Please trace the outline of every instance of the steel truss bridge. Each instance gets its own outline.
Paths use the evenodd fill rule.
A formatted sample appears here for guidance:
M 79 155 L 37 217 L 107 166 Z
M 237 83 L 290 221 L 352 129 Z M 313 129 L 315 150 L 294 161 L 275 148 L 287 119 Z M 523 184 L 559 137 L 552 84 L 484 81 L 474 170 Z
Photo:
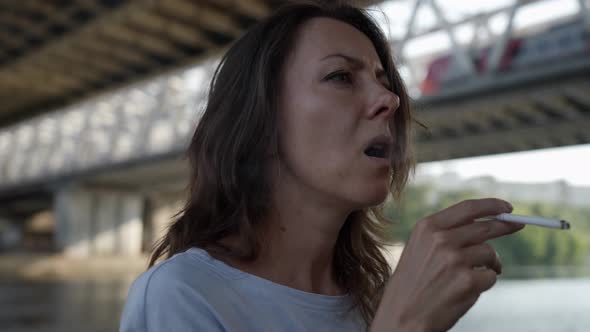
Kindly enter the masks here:
M 10 1 L 0 4 L 0 193 L 0 215 L 19 216 L 53 205 L 56 193 L 73 186 L 113 190 L 156 199 L 184 188 L 187 174 L 182 155 L 205 102 L 207 84 L 220 52 L 249 26 L 269 13 L 279 2 L 258 0 L 238 1 L 229 0 L 103 1 L 80 0 L 76 1 Z M 419 161 L 430 161 L 590 143 L 590 55 L 583 56 L 545 66 L 505 72 L 498 70 L 503 51 L 516 31 L 513 22 L 522 9 L 545 1 L 516 1 L 513 5 L 451 21 L 438 0 L 415 0 L 404 35 L 390 40 L 399 65 L 408 69 L 407 82 L 415 86 L 418 82 L 416 65 L 405 54 L 405 49 L 411 41 L 430 34 L 443 32 L 451 42 L 449 50 L 466 76 L 462 83 L 432 96 L 418 97 L 413 104 L 418 118 L 429 126 L 429 131 L 416 131 L 416 149 Z M 484 72 L 476 70 L 468 52 L 469 44 L 481 43 L 481 31 L 486 32 L 491 47 L 489 64 Z M 432 27 L 418 29 L 416 22 L 420 8 L 431 9 L 437 20 Z M 577 18 L 582 19 L 590 34 L 590 7 L 586 0 L 578 0 Z M 503 15 L 507 22 L 501 35 L 490 33 L 490 20 Z M 468 44 L 457 40 L 456 29 L 470 27 L 475 38 Z

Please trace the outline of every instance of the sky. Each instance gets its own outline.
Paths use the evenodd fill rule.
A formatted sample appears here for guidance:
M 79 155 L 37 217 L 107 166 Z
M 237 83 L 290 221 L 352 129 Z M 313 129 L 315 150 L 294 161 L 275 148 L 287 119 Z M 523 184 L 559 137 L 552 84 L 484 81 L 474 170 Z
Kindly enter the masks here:
M 453 171 L 466 178 L 475 176 L 490 175 L 502 181 L 530 183 L 564 180 L 572 185 L 583 186 L 590 186 L 590 144 L 567 147 L 546 149 L 471 158 L 465 158 L 439 162 L 424 163 L 419 165 L 416 176 L 422 173 L 438 175 L 448 171 Z M 514 28 L 519 29 L 574 14 L 579 10 L 578 0 L 545 0 L 525 7 L 515 15 Z M 374 16 L 391 38 L 402 36 L 407 25 L 413 1 L 387 1 L 380 5 Z M 436 0 L 449 21 L 456 21 L 467 15 L 471 15 L 488 10 L 505 7 L 513 4 L 515 0 L 488 0 L 484 1 L 462 0 Z M 448 38 L 443 32 L 408 43 L 404 53 L 409 57 L 421 55 L 450 48 Z M 424 6 L 418 13 L 418 27 L 426 28 L 436 23 L 430 7 Z M 498 34 L 504 29 L 507 20 L 502 14 L 492 19 L 490 27 L 493 33 Z M 461 41 L 469 41 L 473 33 L 473 29 L 466 27 L 457 29 L 457 38 Z M 386 20 L 379 11 L 383 12 L 387 18 Z
M 459 176 L 467 178 L 476 176 L 489 175 L 503 181 L 528 183 L 549 182 L 564 180 L 572 185 L 581 186 L 590 186 L 590 144 L 567 147 L 535 150 L 524 152 L 502 154 L 491 156 L 485 156 L 473 158 L 464 158 L 438 162 L 421 163 L 418 167 L 416 176 L 423 172 L 427 174 L 439 175 L 445 172 L 456 172 Z

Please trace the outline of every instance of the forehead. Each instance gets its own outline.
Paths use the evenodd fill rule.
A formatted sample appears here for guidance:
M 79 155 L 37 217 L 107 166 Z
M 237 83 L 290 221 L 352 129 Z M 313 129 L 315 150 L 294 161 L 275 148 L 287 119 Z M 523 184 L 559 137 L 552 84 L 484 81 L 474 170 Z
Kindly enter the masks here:
M 312 60 L 318 61 L 328 55 L 336 53 L 344 53 L 359 58 L 369 65 L 377 67 L 382 67 L 376 51 L 370 39 L 363 33 L 350 24 L 335 19 L 324 17 L 317 17 L 307 21 L 299 28 L 294 48 L 292 53 L 295 59 Z

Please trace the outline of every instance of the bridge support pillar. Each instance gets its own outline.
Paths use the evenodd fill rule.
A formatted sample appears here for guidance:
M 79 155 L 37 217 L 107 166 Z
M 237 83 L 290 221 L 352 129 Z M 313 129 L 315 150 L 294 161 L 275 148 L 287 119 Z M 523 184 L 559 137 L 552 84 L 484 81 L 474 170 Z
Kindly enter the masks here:
M 170 224 L 176 219 L 175 215 L 182 209 L 184 201 L 177 195 L 171 195 L 167 198 L 157 197 L 153 197 L 149 199 L 149 206 L 147 210 L 147 221 L 146 226 L 150 229 L 146 229 L 145 248 L 150 248 L 165 235 Z
M 58 247 L 62 249 L 65 255 L 83 257 L 98 255 L 122 255 L 131 256 L 140 254 L 142 247 L 143 217 L 144 200 L 141 196 L 133 193 L 110 190 L 81 187 L 69 187 L 60 188 L 56 194 L 54 203 L 56 219 L 56 238 Z

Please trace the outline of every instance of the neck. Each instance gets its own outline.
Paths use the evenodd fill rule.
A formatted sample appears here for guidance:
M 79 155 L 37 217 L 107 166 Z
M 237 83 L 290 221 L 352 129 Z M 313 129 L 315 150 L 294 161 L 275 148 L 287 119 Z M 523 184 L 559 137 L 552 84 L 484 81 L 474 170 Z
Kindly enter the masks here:
M 347 211 L 327 199 L 299 186 L 287 185 L 283 179 L 280 186 L 275 186 L 273 197 L 273 208 L 270 212 L 262 230 L 258 229 L 258 236 L 261 245 L 259 255 L 255 261 L 246 263 L 233 261 L 230 264 L 244 271 L 286 286 L 308 292 L 329 295 L 343 295 L 344 291 L 337 285 L 333 271 L 333 263 L 334 251 L 340 230 L 351 211 Z
M 347 216 L 320 215 L 321 212 L 309 207 L 292 206 L 288 209 L 283 209 L 272 218 L 267 227 L 261 234 L 261 250 L 260 255 L 254 265 L 256 271 L 263 276 L 278 283 L 294 288 L 309 292 L 330 295 L 341 295 L 342 293 L 336 283 L 333 272 L 333 263 L 334 251 L 340 229 Z

